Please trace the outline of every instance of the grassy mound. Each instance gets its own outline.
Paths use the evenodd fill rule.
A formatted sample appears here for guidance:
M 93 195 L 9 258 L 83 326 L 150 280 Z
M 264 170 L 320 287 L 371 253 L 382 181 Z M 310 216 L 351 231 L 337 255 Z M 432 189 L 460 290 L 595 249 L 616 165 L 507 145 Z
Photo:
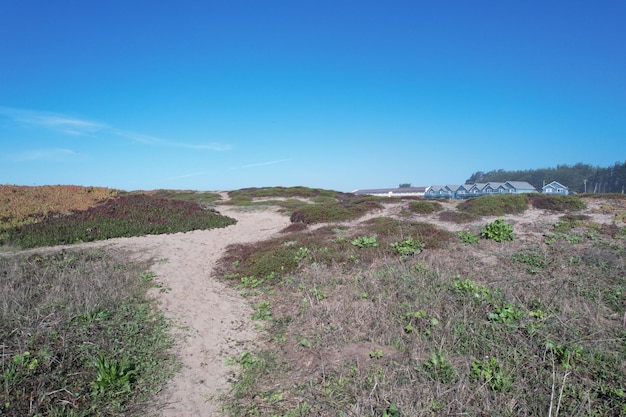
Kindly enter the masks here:
M 528 209 L 528 205 L 525 194 L 499 194 L 491 196 L 483 196 L 467 200 L 458 205 L 458 210 L 464 213 L 476 216 L 502 216 L 508 214 L 522 213 Z
M 233 224 L 235 220 L 202 208 L 198 204 L 184 201 L 165 199 L 140 194 L 120 197 L 81 211 L 76 211 L 67 215 L 49 215 L 38 222 L 15 227 L 6 230 L 0 243 L 27 248 L 84 242 L 120 237 L 142 236 L 140 235 L 182 232 L 200 229 L 208 229 L 227 226 Z

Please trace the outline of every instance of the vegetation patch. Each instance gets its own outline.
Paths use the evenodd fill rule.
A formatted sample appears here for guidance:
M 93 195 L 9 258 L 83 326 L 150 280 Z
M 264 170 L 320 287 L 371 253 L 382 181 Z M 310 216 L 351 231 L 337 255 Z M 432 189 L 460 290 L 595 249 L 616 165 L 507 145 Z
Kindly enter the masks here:
M 558 212 L 565 212 L 581 210 L 586 208 L 586 205 L 583 200 L 576 196 L 552 195 L 548 195 L 540 193 L 527 194 L 527 200 L 534 208 Z
M 502 219 L 498 219 L 494 221 L 485 225 L 481 230 L 481 236 L 487 239 L 493 240 L 497 242 L 510 241 L 514 241 L 514 232 L 513 227 Z
M 576 415 L 584 402 L 586 414 L 617 416 L 626 412 L 623 358 L 626 335 L 622 322 L 626 289 L 623 241 L 613 238 L 619 233 L 598 233 L 575 244 L 562 238 L 549 245 L 508 240 L 513 228 L 503 220 L 484 227 L 490 238 L 511 242 L 497 252 L 485 252 L 493 245 L 467 246 L 455 235 L 429 224 L 381 217 L 368 220 L 350 228 L 330 227 L 284 234 L 280 239 L 257 243 L 245 250 L 263 252 L 271 247 L 281 254 L 288 248 L 295 262 L 292 269 L 255 287 L 257 293 L 247 293 L 256 312 L 259 306 L 271 306 L 271 320 L 265 323 L 268 343 L 253 358 L 271 358 L 271 362 L 258 361 L 248 370 L 242 367 L 233 391 L 225 400 L 229 415 L 361 415 L 365 416 L 402 415 L 480 415 L 486 412 L 499 415 L 549 415 Z M 244 269 L 250 257 L 237 258 L 244 250 L 229 252 L 228 263 Z M 569 217 L 561 220 L 583 221 L 588 228 L 586 219 Z M 412 257 L 402 252 L 415 246 Z M 233 284 L 242 285 L 242 279 L 230 279 Z M 258 281 L 245 280 L 251 286 Z
M 449 232 L 429 223 L 397 220 L 387 217 L 378 217 L 367 221 L 362 224 L 361 228 L 365 233 L 377 235 L 381 239 L 386 242 L 392 242 L 399 236 L 403 236 L 405 239 L 409 237 L 415 241 L 423 243 L 426 248 L 436 249 L 445 247 L 447 243 L 454 235 Z
M 410 212 L 414 213 L 427 215 L 436 212 L 443 210 L 443 206 L 441 203 L 434 201 L 425 201 L 422 200 L 418 201 L 411 201 L 408 207 Z
M 481 216 L 473 214 L 467 212 L 447 210 L 439 213 L 439 220 L 458 224 L 467 223 L 474 221 L 480 218 Z
M 294 187 L 274 187 L 246 188 L 237 190 L 229 191 L 228 194 L 230 198 L 229 204 L 238 205 L 249 203 L 255 199 L 266 199 L 279 198 L 286 199 L 298 197 L 311 199 L 324 197 L 332 201 L 345 194 L 336 191 L 298 186 Z
M 112 416 L 145 414 L 145 405 L 173 373 L 176 366 L 174 358 L 168 353 L 173 341 L 168 332 L 170 325 L 145 293 L 152 284 L 140 277 L 146 266 L 128 263 L 122 255 L 106 254 L 100 251 L 69 251 L 46 254 L 0 256 L 0 280 L 3 290 L 0 294 L 0 338 L 2 346 L 0 361 L 0 414 L 4 416 Z
M 62 214 L 68 214 L 76 210 L 85 210 L 118 195 L 118 191 L 112 189 L 100 187 L 62 186 L 28 186 L 0 185 L 0 231 L 23 224 L 36 222 L 49 215 Z
M 102 240 L 117 237 L 127 237 L 154 234 L 183 232 L 200 229 L 208 229 L 228 226 L 235 223 L 234 219 L 222 216 L 210 210 L 204 209 L 195 203 L 157 198 L 145 195 L 133 195 L 116 198 L 83 211 L 77 211 L 67 215 L 49 215 L 37 223 L 28 224 L 7 229 L 0 243 L 29 248 Z
M 517 214 L 522 213 L 528 209 L 528 205 L 526 201 L 526 194 L 499 194 L 495 195 L 483 196 L 466 200 L 457 206 L 459 212 L 468 213 L 475 216 L 503 216 L 509 214 Z
M 296 223 L 313 224 L 318 223 L 350 221 L 361 217 L 366 213 L 383 208 L 376 197 L 356 197 L 354 198 L 345 198 L 338 202 L 306 205 L 294 210 L 291 216 L 291 222 Z

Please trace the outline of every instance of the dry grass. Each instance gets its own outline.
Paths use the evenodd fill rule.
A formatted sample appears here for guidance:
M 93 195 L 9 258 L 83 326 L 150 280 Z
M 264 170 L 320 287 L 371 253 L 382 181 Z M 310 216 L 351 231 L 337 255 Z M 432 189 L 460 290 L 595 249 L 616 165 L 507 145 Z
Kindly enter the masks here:
M 622 322 L 626 308 L 626 253 L 623 226 L 594 223 L 592 211 L 567 213 L 543 237 L 532 223 L 514 222 L 517 232 L 526 238 L 502 243 L 482 239 L 476 245 L 464 245 L 453 233 L 418 220 L 420 215 L 372 218 L 365 221 L 319 228 L 288 230 L 280 238 L 250 246 L 230 247 L 222 272 L 249 297 L 253 306 L 263 305 L 267 338 L 264 350 L 248 353 L 241 375 L 227 401 L 230 415 L 336 416 L 527 415 L 623 415 L 626 411 L 625 385 L 626 328 Z M 414 256 L 397 256 L 389 245 L 409 237 L 426 243 L 424 251 Z M 365 237 L 360 248 L 351 243 L 357 237 Z

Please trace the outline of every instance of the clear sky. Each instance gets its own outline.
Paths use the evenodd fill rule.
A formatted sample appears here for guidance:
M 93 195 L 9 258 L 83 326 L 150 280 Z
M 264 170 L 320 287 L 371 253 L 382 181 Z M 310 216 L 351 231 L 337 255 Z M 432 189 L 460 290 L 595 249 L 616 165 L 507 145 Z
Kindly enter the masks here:
M 128 190 L 166 188 L 177 189 L 222 190 L 264 186 L 306 186 L 348 191 L 357 189 L 394 187 L 403 182 L 416 186 L 463 183 L 474 171 L 533 169 L 580 162 L 605 167 L 626 160 L 626 1 L 531 0 L 527 1 L 476 1 L 208 0 L 201 1 L 127 0 L 85 1 L 3 0 L 0 6 L 0 184 L 36 185 L 67 184 L 108 187 Z

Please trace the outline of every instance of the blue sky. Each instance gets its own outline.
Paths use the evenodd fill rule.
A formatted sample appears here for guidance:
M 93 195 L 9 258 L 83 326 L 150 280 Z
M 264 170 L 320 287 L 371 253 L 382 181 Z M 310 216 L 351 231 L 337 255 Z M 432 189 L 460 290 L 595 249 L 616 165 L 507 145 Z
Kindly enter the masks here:
M 38 185 L 72 184 L 133 190 L 163 188 L 209 190 L 226 190 L 247 187 L 300 185 L 341 190 L 392 187 L 408 182 L 416 186 L 464 182 L 474 171 L 533 169 L 580 162 L 605 167 L 626 159 L 626 2 L 622 1 L 331 1 L 209 1 L 93 1 L 3 0 L 0 15 L 0 184 Z

